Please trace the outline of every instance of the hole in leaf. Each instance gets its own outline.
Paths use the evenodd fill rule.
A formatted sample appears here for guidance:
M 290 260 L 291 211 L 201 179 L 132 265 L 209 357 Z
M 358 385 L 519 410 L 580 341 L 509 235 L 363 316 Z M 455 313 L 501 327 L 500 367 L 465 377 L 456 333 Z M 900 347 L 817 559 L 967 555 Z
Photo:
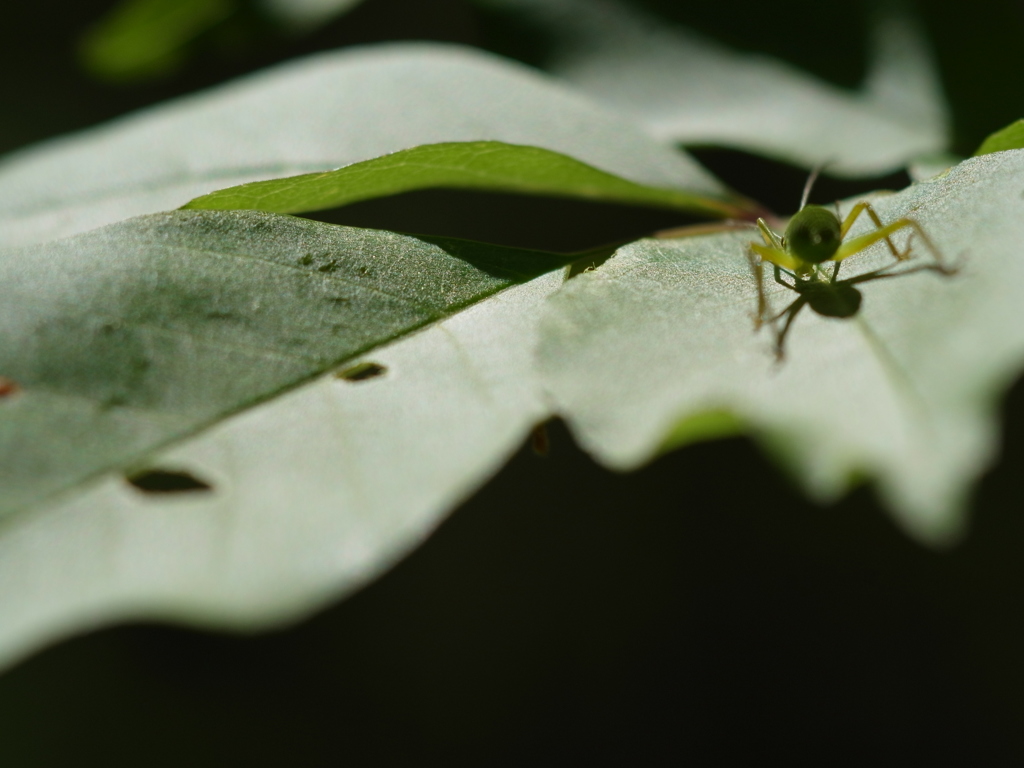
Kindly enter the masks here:
M 165 494 L 212 491 L 213 487 L 208 483 L 185 471 L 173 470 L 149 469 L 126 476 L 127 482 L 144 493 Z
M 363 362 L 355 365 L 341 371 L 336 374 L 337 378 L 352 382 L 357 382 L 366 380 L 384 375 L 387 371 L 386 366 L 371 362 Z

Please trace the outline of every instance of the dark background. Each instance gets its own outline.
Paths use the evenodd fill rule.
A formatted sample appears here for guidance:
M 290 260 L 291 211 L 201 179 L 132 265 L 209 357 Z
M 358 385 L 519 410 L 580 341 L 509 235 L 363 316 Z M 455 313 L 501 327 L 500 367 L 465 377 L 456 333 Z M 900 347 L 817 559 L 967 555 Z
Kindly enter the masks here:
M 807 502 L 749 442 L 739 439 L 685 448 L 632 475 L 609 474 L 581 454 L 562 425 L 551 425 L 552 453 L 544 460 L 525 447 L 503 471 L 450 518 L 427 544 L 371 587 L 294 629 L 245 639 L 159 626 L 123 626 L 76 638 L 45 651 L 0 677 L 0 764 L 15 766 L 216 766 L 632 764 L 710 765 L 756 763 L 771 758 L 822 764 L 1024 765 L 1024 514 L 1024 386 L 1017 384 L 1006 400 L 1004 457 L 976 489 L 970 536 L 945 554 L 921 548 L 896 529 L 868 487 L 825 509 Z M 287 40 L 254 17 L 244 20 L 248 42 L 201 41 L 188 65 L 166 80 L 119 87 L 90 80 L 75 64 L 75 39 L 111 2 L 39 0 L 3 8 L 0 150 L 8 150 L 315 50 L 393 38 L 461 41 L 542 63 L 545 41 L 530 31 L 460 0 L 373 0 L 311 36 Z M 454 192 L 423 192 L 353 206 L 321 217 L 335 222 L 573 250 L 679 223 L 673 214 L 618 206 Z M 1024 115 L 1024 5 L 1006 0 L 922 6 L 955 114 L 955 151 L 969 155 L 988 133 Z M 866 5 L 795 1 L 699 4 L 646 1 L 651 6 L 736 46 L 778 55 L 841 85 L 856 85 L 863 73 Z M 704 148 L 697 156 L 738 189 L 784 214 L 798 201 L 805 171 L 733 152 Z M 899 176 L 853 183 L 825 180 L 815 192 L 823 200 L 907 182 Z

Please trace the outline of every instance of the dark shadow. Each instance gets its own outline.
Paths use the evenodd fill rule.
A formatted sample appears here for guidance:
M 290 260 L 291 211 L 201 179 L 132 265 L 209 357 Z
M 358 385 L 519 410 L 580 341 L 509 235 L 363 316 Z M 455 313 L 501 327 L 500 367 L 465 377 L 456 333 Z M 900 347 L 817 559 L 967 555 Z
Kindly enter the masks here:
M 531 764 L 742 765 L 778 760 L 804 765 L 872 764 L 879 754 L 904 756 L 912 764 L 1015 766 L 1024 762 L 1020 723 L 1024 713 L 1024 618 L 1024 576 L 1021 460 L 1024 456 L 1024 385 L 1016 385 L 1007 404 L 1006 454 L 979 487 L 970 537 L 954 550 L 942 554 L 916 545 L 897 529 L 866 488 L 827 508 L 811 504 L 746 440 L 734 439 L 680 449 L 629 475 L 601 470 L 579 451 L 560 422 L 549 423 L 550 454 L 539 460 L 529 444 L 413 554 L 367 589 L 290 631 L 240 639 L 153 625 L 100 631 L 50 649 L 0 678 L 0 735 L 11 763 L 28 768 L 57 765 L 254 766 L 398 765 L 519 766 Z
M 761 203 L 780 216 L 790 216 L 798 209 L 803 189 L 809 176 L 808 170 L 783 162 L 754 155 L 737 150 L 714 147 L 692 147 L 687 150 L 693 155 L 712 173 L 732 188 Z M 809 198 L 810 203 L 828 205 L 837 200 L 863 195 L 880 190 L 898 191 L 910 185 L 911 180 L 905 170 L 883 176 L 853 179 L 845 179 L 829 176 L 827 166 L 816 180 Z
M 584 251 L 611 243 L 636 239 L 662 229 L 698 221 L 697 217 L 673 211 L 555 197 L 534 196 L 489 192 L 435 189 L 418 191 L 357 203 L 336 209 L 302 214 L 307 218 L 337 224 L 472 240 L 513 247 L 568 253 Z

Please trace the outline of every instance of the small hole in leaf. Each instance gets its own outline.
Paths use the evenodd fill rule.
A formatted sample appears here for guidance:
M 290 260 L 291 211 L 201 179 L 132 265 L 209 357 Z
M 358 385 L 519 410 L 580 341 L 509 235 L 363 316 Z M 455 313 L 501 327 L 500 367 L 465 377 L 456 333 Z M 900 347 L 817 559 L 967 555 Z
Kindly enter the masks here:
M 212 485 L 187 472 L 174 470 L 150 469 L 126 476 L 126 481 L 142 492 L 156 494 L 165 494 L 212 491 Z
M 20 386 L 14 380 L 4 377 L 0 377 L 0 399 L 11 397 L 21 391 Z
M 337 378 L 353 382 L 363 381 L 369 379 L 381 376 L 387 372 L 386 366 L 371 362 L 364 362 L 343 370 L 336 374 Z

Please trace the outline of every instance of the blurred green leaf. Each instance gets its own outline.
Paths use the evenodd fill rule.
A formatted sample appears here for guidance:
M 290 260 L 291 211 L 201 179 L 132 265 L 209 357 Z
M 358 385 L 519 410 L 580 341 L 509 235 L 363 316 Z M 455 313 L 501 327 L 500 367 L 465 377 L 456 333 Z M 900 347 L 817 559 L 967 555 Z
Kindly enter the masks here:
M 912 533 L 929 542 L 947 542 L 963 530 L 970 485 L 987 468 L 998 450 L 997 399 L 1024 367 L 1024 220 L 1020 190 L 1024 172 L 1024 151 L 1011 151 L 964 162 L 945 175 L 875 201 L 884 222 L 911 215 L 947 257 L 962 260 L 962 271 L 951 277 L 920 273 L 862 285 L 865 306 L 853 320 L 826 319 L 807 309 L 799 315 L 788 338 L 786 360 L 775 362 L 770 334 L 752 329 L 757 294 L 744 250 L 757 233 L 728 233 L 675 240 L 643 240 L 625 247 L 597 270 L 574 278 L 553 298 L 541 331 L 540 366 L 556 412 L 564 415 L 581 444 L 609 467 L 630 470 L 650 460 L 668 445 L 694 440 L 691 420 L 712 413 L 709 434 L 732 433 L 739 424 L 788 469 L 813 498 L 829 501 L 844 493 L 857 478 L 870 477 L 901 523 Z M 843 263 L 848 277 L 892 262 L 882 246 Z M 778 310 L 796 298 L 792 292 L 773 284 L 772 301 Z M 926 259 L 919 239 L 915 251 Z
M 184 58 L 184 47 L 200 35 L 226 19 L 236 10 L 237 0 L 125 0 L 83 36 L 80 46 L 81 61 L 88 71 L 99 78 L 113 80 L 140 80 L 162 75 L 176 68 Z
M 975 153 L 975 157 L 991 153 L 1024 148 L 1024 118 L 1011 124 L 987 137 Z
M 129 82 L 163 77 L 178 69 L 188 56 L 190 45 L 202 34 L 216 27 L 247 5 L 255 8 L 265 18 L 294 33 L 307 33 L 360 4 L 363 0 L 124 0 L 83 35 L 79 47 L 80 58 L 85 69 L 99 79 Z
M 450 142 L 417 147 L 331 171 L 250 183 L 221 190 L 187 202 L 184 209 L 242 209 L 292 213 L 320 210 L 417 189 L 432 188 L 460 188 L 586 198 L 596 200 L 670 208 L 713 216 L 742 218 L 757 210 L 755 205 L 745 201 L 637 184 L 600 170 L 562 154 L 539 148 L 492 142 Z

